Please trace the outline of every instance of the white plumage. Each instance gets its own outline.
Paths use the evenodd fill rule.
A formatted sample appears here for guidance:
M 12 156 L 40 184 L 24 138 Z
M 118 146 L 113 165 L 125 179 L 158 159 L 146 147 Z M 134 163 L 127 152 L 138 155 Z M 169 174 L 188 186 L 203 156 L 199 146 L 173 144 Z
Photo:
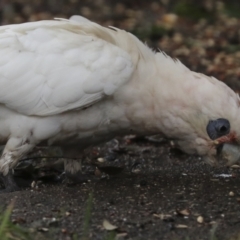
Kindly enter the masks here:
M 0 43 L 0 55 L 2 56 L 0 66 L 0 75 L 1 79 L 0 88 L 0 101 L 8 107 L 13 110 L 26 115 L 47 116 L 61 113 L 70 110 L 82 108 L 100 100 L 105 96 L 111 95 L 122 85 L 129 80 L 133 70 L 133 65 L 129 54 L 99 38 L 93 35 L 85 34 L 78 23 L 65 21 L 44 21 L 37 24 L 31 23 L 20 25 L 3 27 L 0 31 L 1 36 Z M 16 100 L 21 98 L 21 102 Z
M 88 146 L 111 138 L 115 136 L 131 133 L 144 134 L 153 134 L 160 133 L 174 140 L 184 151 L 205 156 L 212 160 L 217 152 L 215 146 L 220 143 L 236 141 L 239 137 L 238 129 L 239 113 L 239 97 L 224 84 L 215 79 L 191 71 L 178 61 L 174 60 L 162 53 L 155 53 L 128 32 L 114 28 L 105 28 L 80 16 L 75 16 L 68 20 L 62 19 L 4 26 L 0 27 L 0 141 L 7 144 L 0 160 L 0 171 L 5 175 L 15 166 L 20 158 L 31 150 L 38 144 L 59 145 L 68 150 L 80 150 Z M 209 122 L 219 118 L 227 119 L 231 125 L 231 130 L 217 139 L 209 138 L 206 128 Z

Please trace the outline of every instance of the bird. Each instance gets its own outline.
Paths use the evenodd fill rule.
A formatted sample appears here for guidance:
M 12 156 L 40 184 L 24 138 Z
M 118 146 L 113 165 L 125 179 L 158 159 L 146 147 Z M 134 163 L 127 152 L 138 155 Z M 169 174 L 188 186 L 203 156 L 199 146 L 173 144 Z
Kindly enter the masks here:
M 205 161 L 213 164 L 218 162 L 217 154 L 225 143 L 234 148 L 239 147 L 240 137 L 240 98 L 235 92 L 222 82 L 213 77 L 192 71 L 177 59 L 172 58 L 162 51 L 154 51 L 132 34 L 126 31 L 113 27 L 104 27 L 81 16 L 73 16 L 69 19 L 56 19 L 1 26 L 0 31 L 0 143 L 6 145 L 0 158 L 0 174 L 7 192 L 19 190 L 17 183 L 13 179 L 13 171 L 20 159 L 26 155 L 37 146 L 60 146 L 70 158 L 65 160 L 65 172 L 71 175 L 81 174 L 81 161 L 76 159 L 77 154 L 87 148 L 118 136 L 133 134 L 144 136 L 158 134 L 171 140 L 184 152 L 201 156 Z

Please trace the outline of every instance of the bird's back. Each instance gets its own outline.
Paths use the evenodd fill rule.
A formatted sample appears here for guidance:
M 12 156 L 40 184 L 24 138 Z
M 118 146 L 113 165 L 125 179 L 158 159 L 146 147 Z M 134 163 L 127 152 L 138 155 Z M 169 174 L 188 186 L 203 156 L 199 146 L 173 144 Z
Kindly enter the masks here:
M 118 31 L 107 29 L 89 21 L 81 23 L 71 20 L 55 20 L 4 26 L 0 27 L 0 103 L 15 111 L 26 115 L 45 116 L 57 114 L 72 110 L 84 108 L 101 100 L 106 96 L 110 96 L 121 86 L 130 80 L 134 69 L 133 57 L 116 43 Z M 127 36 L 126 32 L 122 31 L 122 35 Z

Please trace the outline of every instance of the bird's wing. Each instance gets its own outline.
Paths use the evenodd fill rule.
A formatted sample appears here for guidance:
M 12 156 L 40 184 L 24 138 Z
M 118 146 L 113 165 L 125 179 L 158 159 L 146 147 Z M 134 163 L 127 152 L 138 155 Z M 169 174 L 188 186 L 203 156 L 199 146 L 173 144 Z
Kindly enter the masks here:
M 99 101 L 106 96 L 112 95 L 116 90 L 130 79 L 134 70 L 133 64 L 130 56 L 127 52 L 93 33 L 95 26 L 101 27 L 96 24 L 91 25 L 90 21 L 87 23 L 92 30 L 86 33 L 81 27 L 87 28 L 86 22 L 81 23 L 74 21 L 69 21 L 45 21 L 39 22 L 5 26 L 0 27 L 0 103 L 15 111 L 28 115 L 45 116 L 57 114 L 67 111 L 76 109 L 80 109 Z

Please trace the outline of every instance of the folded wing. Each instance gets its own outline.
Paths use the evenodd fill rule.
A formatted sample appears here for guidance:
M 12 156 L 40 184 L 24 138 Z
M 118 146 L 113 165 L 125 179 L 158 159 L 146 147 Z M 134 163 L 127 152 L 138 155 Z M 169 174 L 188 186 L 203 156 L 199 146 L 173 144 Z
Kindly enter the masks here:
M 97 102 L 107 96 L 111 96 L 120 86 L 129 81 L 134 70 L 132 61 L 128 53 L 122 49 L 96 36 L 95 34 L 87 33 L 82 29 L 81 24 L 86 28 L 86 22 L 66 21 L 42 21 L 44 22 L 30 23 L 0 27 L 0 103 L 15 111 L 28 115 L 45 116 L 57 114 L 72 110 L 84 108 Z M 93 29 L 96 24 L 92 26 L 90 20 L 87 24 Z

